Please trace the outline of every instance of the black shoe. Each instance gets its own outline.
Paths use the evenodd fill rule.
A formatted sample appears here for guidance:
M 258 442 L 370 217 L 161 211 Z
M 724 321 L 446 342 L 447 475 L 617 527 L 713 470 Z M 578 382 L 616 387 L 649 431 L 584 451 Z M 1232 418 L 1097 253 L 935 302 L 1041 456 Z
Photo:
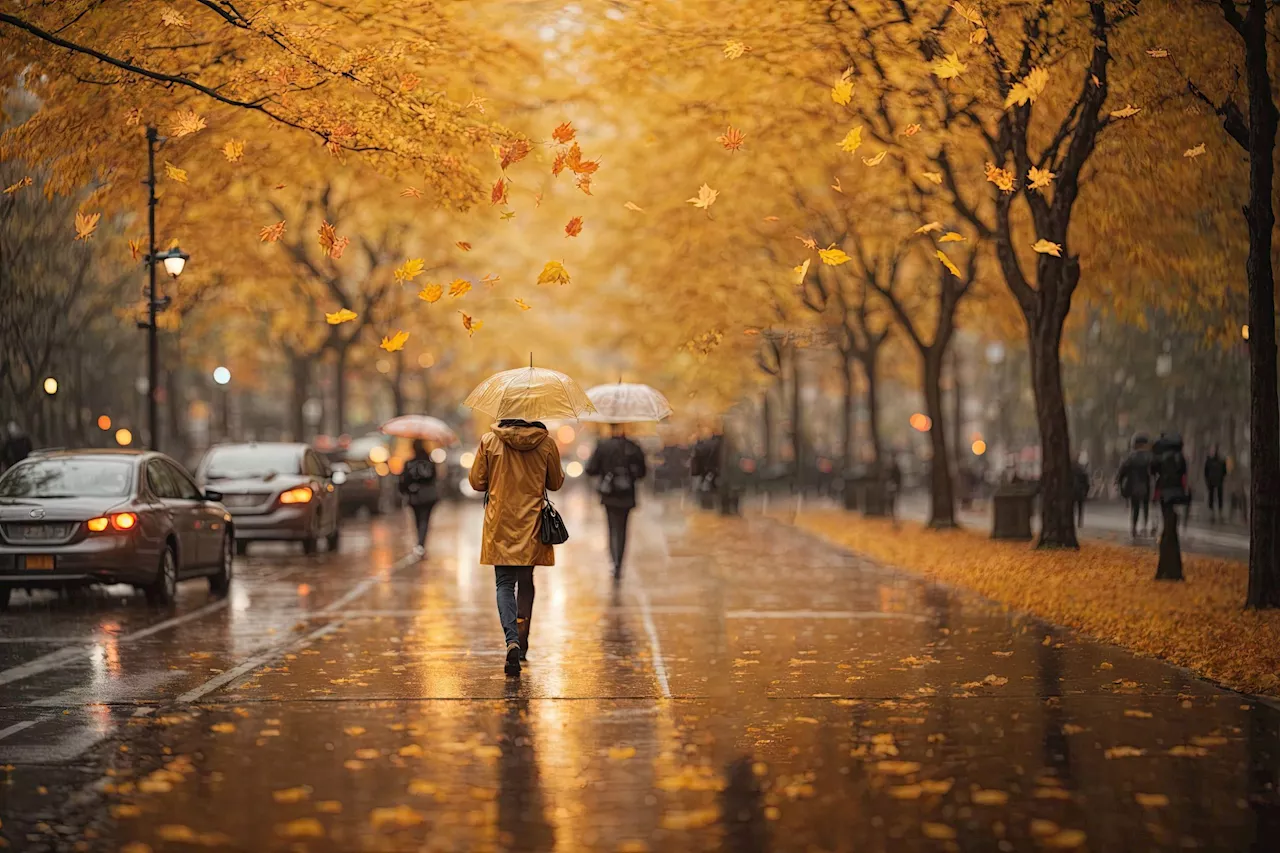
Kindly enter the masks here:
M 527 649 L 523 648 L 520 651 L 519 657 L 521 662 L 527 661 Z
M 513 676 L 519 675 L 521 671 L 521 651 L 518 643 L 513 642 L 508 644 L 506 652 L 504 671 L 506 675 Z

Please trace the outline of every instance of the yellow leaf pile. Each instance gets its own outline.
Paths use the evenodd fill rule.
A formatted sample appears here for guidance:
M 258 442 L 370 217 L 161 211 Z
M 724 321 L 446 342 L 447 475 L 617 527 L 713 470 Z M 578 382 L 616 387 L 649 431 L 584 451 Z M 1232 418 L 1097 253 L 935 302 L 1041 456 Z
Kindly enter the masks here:
M 796 525 L 839 545 L 940 582 L 971 590 L 1016 610 L 1028 612 L 1053 623 L 1068 626 L 1141 655 L 1161 658 L 1241 691 L 1280 696 L 1280 611 L 1247 611 L 1240 607 L 1247 583 L 1246 563 L 1184 554 L 1184 585 L 1154 582 L 1156 554 L 1115 545 L 1085 541 L 1079 551 L 1038 551 L 1023 543 L 992 541 L 986 530 L 928 531 L 918 524 L 865 518 L 839 511 L 809 511 L 796 518 Z M 1169 750 L 1170 755 L 1197 757 L 1206 753 L 1204 746 L 1180 745 Z

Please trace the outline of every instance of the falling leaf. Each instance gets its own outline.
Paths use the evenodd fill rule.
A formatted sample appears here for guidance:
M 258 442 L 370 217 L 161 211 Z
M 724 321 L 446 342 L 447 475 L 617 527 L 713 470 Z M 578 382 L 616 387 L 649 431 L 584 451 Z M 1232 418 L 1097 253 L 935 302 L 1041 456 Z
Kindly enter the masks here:
M 287 223 L 283 220 L 272 225 L 266 226 L 261 229 L 259 233 L 259 238 L 261 242 L 274 243 L 280 239 L 284 232 Z
M 814 238 L 806 235 L 805 237 L 797 236 L 794 238 L 801 242 L 806 249 L 813 250 L 817 250 L 817 244 Z
M 984 23 L 979 10 L 975 7 L 966 6 L 965 4 L 957 1 L 950 4 L 950 7 L 956 11 L 960 16 L 974 26 L 981 27 Z
M 956 831 L 950 826 L 945 824 L 934 822 L 922 822 L 921 827 L 922 831 L 926 837 L 936 840 L 952 840 L 956 838 Z
M 944 234 L 938 239 L 938 243 L 964 242 L 966 238 L 957 232 L 952 231 Z
M 167 177 L 177 182 L 185 184 L 188 182 L 188 174 L 186 170 L 177 167 L 169 161 L 165 161 L 165 170 Z
M 575 181 L 575 186 L 585 194 L 588 195 L 592 195 L 591 190 L 591 176 L 585 174 L 579 176 Z
M 1061 257 L 1062 245 L 1049 241 L 1041 237 L 1031 246 L 1036 253 L 1051 255 L 1055 257 Z
M 420 258 L 408 259 L 400 266 L 393 273 L 395 280 L 403 282 L 412 280 L 424 271 L 425 263 L 424 259 Z
M 575 138 L 576 130 L 572 127 L 571 123 L 566 121 L 556 126 L 552 132 L 552 137 L 555 142 L 561 144 L 567 144 Z
M 937 221 L 932 221 L 915 229 L 914 234 L 919 235 L 943 230 L 943 225 Z
M 943 175 L 938 172 L 923 171 L 922 176 L 923 178 L 937 185 L 941 185 L 943 181 Z
M 985 166 L 985 177 L 987 181 L 993 183 L 1002 191 L 1008 193 L 1013 192 L 1015 179 L 1014 173 L 1010 170 L 1004 169 L 997 166 L 993 163 L 987 162 Z
M 747 336 L 756 336 L 760 334 L 760 330 L 752 328 L 747 328 L 743 330 L 743 334 Z M 758 664 L 760 661 L 743 661 L 743 663 L 753 663 Z M 734 661 L 736 665 L 739 661 Z
M 451 281 L 449 288 L 449 295 L 455 298 L 463 296 L 471 290 L 472 286 L 470 281 L 460 278 Z
M 1107 749 L 1104 752 L 1104 757 L 1108 759 L 1131 757 L 1139 757 L 1146 754 L 1146 750 L 1136 748 L 1129 746 L 1120 746 Z
M 311 838 L 325 838 L 325 831 L 323 826 L 316 818 L 306 817 L 293 820 L 275 827 L 276 834 L 282 837 L 294 839 Z
M 779 217 L 771 215 L 772 216 L 767 216 L 763 218 L 763 222 L 775 222 L 779 221 Z
M 558 284 L 563 285 L 570 282 L 570 276 L 562 261 L 557 261 L 553 260 L 546 263 L 537 278 L 537 284 L 541 285 L 546 284 Z
M 638 750 L 633 746 L 626 746 L 624 747 L 611 747 L 608 751 L 608 757 L 614 761 L 624 761 L 634 757 Z
M 1152 58 L 1166 58 L 1170 55 L 1168 49 L 1158 48 L 1145 50 L 1147 55 Z
M 1030 189 L 1040 190 L 1050 185 L 1057 175 L 1049 170 L 1031 166 L 1028 172 L 1028 185 Z
M 422 191 L 415 187 L 409 186 L 404 189 L 400 192 L 400 196 L 406 198 L 420 199 L 423 195 Z
M 296 803 L 301 802 L 309 798 L 313 790 L 310 786 L 301 786 L 273 791 L 272 796 L 275 802 L 285 804 Z
M 383 337 L 379 347 L 388 352 L 393 352 L 401 350 L 409 337 L 409 333 L 399 330 L 389 337 Z
M 490 273 L 482 277 L 481 282 L 490 287 L 496 286 L 501 281 L 500 276 Z
M 1138 805 L 1147 808 L 1157 808 L 1169 806 L 1169 799 L 1166 795 L 1157 793 L 1156 794 L 1135 792 L 1134 798 Z
M 318 231 L 319 245 L 331 259 L 340 259 L 350 241 L 348 237 L 337 237 L 335 226 L 324 220 Z
M 74 224 L 76 232 L 76 240 L 88 240 L 94 233 L 101 217 L 101 213 L 85 214 L 78 211 L 75 215 Z
M 868 166 L 877 166 L 883 161 L 887 153 L 887 150 L 883 150 L 871 158 L 863 157 L 861 158 L 863 163 Z
M 848 77 L 849 72 L 847 70 L 844 76 L 836 80 L 830 92 L 831 99 L 838 105 L 847 105 L 851 102 L 853 91 L 853 83 Z
M 206 121 L 193 110 L 187 109 L 179 113 L 169 131 L 169 137 L 179 138 L 196 133 L 206 128 Z
M 725 133 L 717 137 L 717 141 L 721 143 L 725 150 L 733 152 L 738 150 L 742 145 L 746 135 L 739 130 L 734 128 L 730 125 L 726 129 Z
M 142 110 L 136 106 L 127 111 L 125 118 L 125 126 L 137 126 L 141 124 L 143 115 Z
M 900 133 L 905 137 L 912 137 L 921 131 L 922 127 L 919 123 L 908 124 Z
M 981 27 L 974 30 L 969 37 L 969 43 L 976 45 L 981 45 L 987 41 L 989 34 L 987 29 Z
M 960 278 L 961 274 L 959 270 L 946 254 L 940 250 L 936 250 L 935 254 L 940 261 L 949 272 L 955 277 Z
M 700 209 L 708 209 L 717 199 L 719 192 L 710 188 L 708 184 L 704 183 L 700 188 L 697 196 L 685 200 Z
M 210 726 L 210 731 L 217 733 L 231 733 L 236 731 L 236 727 L 234 723 L 228 722 L 221 722 Z
M 500 147 L 499 151 L 500 163 L 500 168 L 504 170 L 510 166 L 522 161 L 532 151 L 532 146 L 526 139 L 515 139 Z
M 443 294 L 443 287 L 439 284 L 428 284 L 419 292 L 418 296 L 420 299 L 429 303 L 434 303 L 440 300 Z
M 862 144 L 862 126 L 858 125 L 850 130 L 839 144 L 840 149 L 848 153 L 855 153 Z
M 504 178 L 499 178 L 494 184 L 491 190 L 490 200 L 492 205 L 506 204 L 508 196 L 508 185 Z
M 245 144 L 243 140 L 228 140 L 223 146 L 221 150 L 226 160 L 232 163 L 237 162 L 243 158 Z
M 475 320 L 470 316 L 463 312 L 458 312 L 461 314 L 462 326 L 468 333 L 470 337 L 483 326 L 483 322 Z
M 581 233 L 583 226 L 583 217 L 579 216 L 575 216 L 566 224 L 564 230 L 567 237 L 576 237 Z
M 1194 147 L 1186 150 L 1183 156 L 1186 158 L 1194 158 L 1206 154 L 1206 143 L 1200 143 Z
M 553 176 L 557 176 L 563 171 L 567 164 L 568 155 L 567 152 L 560 152 L 555 156 L 551 170 Z
M 834 184 L 830 185 L 833 190 L 842 194 L 844 193 L 842 186 L 841 181 L 839 177 L 837 177 Z
M 793 272 L 797 275 L 796 282 L 798 284 L 803 284 L 805 277 L 810 266 L 810 259 L 806 258 L 803 263 L 793 268 Z
M 835 248 L 833 244 L 825 249 L 819 250 L 819 255 L 823 263 L 830 266 L 839 266 L 853 259 L 842 250 Z
M 160 18 L 163 25 L 167 27 L 187 28 L 190 26 L 190 22 L 182 13 L 170 6 L 165 6 L 161 11 Z
M 465 252 L 470 251 L 472 247 L 471 243 L 464 241 L 457 241 L 455 244 L 458 248 Z
M 1109 112 L 1110 118 L 1121 119 L 1131 117 L 1141 112 L 1142 108 L 1136 107 L 1131 104 L 1125 104 L 1127 105 L 1123 108 Z
M 522 311 L 526 311 L 531 310 L 531 306 L 524 301 L 523 299 L 519 298 L 515 298 L 515 303 Z
M 637 212 L 643 212 L 643 209 L 632 202 L 628 201 L 623 204 L 625 209 Z
M 724 56 L 729 59 L 738 59 L 751 49 L 740 41 L 731 39 L 726 42 L 723 48 Z
M 483 115 L 485 112 L 484 104 L 487 102 L 488 98 L 483 98 L 473 94 L 465 106 L 468 109 L 474 109 Z
M 945 57 L 934 61 L 931 65 L 932 73 L 941 79 L 950 79 L 957 78 L 967 70 L 967 64 L 959 60 L 957 53 L 953 52 Z
M 129 239 L 128 244 L 132 260 L 136 262 L 141 258 L 143 243 L 142 238 L 137 239 Z
M 357 319 L 358 313 L 346 308 L 342 308 L 336 312 L 330 313 L 325 313 L 326 322 L 331 325 L 337 325 Z
M 1047 86 L 1049 76 L 1047 71 L 1039 67 L 1033 67 L 1022 80 L 1017 81 L 1010 89 L 1005 101 L 1005 110 L 1015 106 L 1022 106 L 1029 102 L 1034 103 Z
M 31 176 L 25 176 L 25 177 L 3 189 L 3 194 L 10 195 L 28 186 L 31 186 L 33 182 Z
M 990 806 L 1002 806 L 1007 804 L 1009 797 L 1008 793 L 1002 790 L 988 789 L 979 789 L 973 791 L 970 798 L 973 803 L 977 805 Z

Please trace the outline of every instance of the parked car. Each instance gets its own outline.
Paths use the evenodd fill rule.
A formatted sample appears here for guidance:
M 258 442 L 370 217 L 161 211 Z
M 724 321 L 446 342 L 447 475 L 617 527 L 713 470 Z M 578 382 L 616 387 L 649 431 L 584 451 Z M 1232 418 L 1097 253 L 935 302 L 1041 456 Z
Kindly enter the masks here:
M 391 473 L 387 463 L 391 456 L 390 439 L 379 434 L 372 434 L 352 441 L 347 447 L 330 451 L 326 455 L 335 472 L 341 472 L 340 505 L 344 513 L 353 513 L 363 508 L 374 514 L 380 514 L 397 506 L 399 497 L 396 486 L 396 477 Z
M 178 581 L 191 577 L 206 576 L 212 593 L 225 595 L 231 583 L 235 524 L 216 491 L 201 490 L 180 464 L 160 453 L 130 450 L 65 451 L 35 453 L 0 476 L 0 609 L 7 607 L 12 589 L 63 589 L 95 584 L 128 583 L 142 589 L 153 605 L 172 602 Z
M 244 554 L 249 541 L 270 540 L 301 541 L 305 553 L 315 553 L 319 540 L 326 539 L 330 550 L 336 549 L 340 534 L 339 491 L 329 462 L 319 453 L 304 443 L 255 442 L 249 443 L 216 445 L 207 451 L 197 469 L 197 483 L 219 492 L 235 523 L 237 553 Z

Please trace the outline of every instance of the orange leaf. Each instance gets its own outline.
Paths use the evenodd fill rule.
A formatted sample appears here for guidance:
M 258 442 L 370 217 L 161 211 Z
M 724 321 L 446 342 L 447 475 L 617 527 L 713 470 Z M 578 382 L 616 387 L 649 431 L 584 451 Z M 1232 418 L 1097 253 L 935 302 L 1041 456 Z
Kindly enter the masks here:
M 581 233 L 583 225 L 583 217 L 577 216 L 570 219 L 564 229 L 567 237 L 575 237 Z
M 499 178 L 492 187 L 490 199 L 492 205 L 504 204 L 507 200 L 508 192 L 508 186 L 506 182 L 503 178 Z
M 259 233 L 259 238 L 261 242 L 274 243 L 280 239 L 284 232 L 286 225 L 285 221 L 281 220 L 273 225 L 266 226 L 261 229 Z
M 566 165 L 575 173 L 581 175 L 589 175 L 593 173 L 598 169 L 599 165 L 598 161 L 586 161 L 582 160 L 582 153 L 580 148 L 576 142 L 571 147 L 567 154 Z
M 402 190 L 400 194 L 401 197 L 418 199 L 422 198 L 422 192 L 415 187 L 410 186 Z
M 556 127 L 551 134 L 554 141 L 560 144 L 566 144 L 573 140 L 576 134 L 576 130 L 572 126 L 570 122 L 563 122 Z
M 454 244 L 463 251 L 471 251 L 472 246 L 469 242 L 463 241 L 458 241 Z
M 744 142 L 745 136 L 740 130 L 733 128 L 730 124 L 727 128 L 724 134 L 720 135 L 717 139 L 727 151 L 735 151 L 739 149 Z
M 505 169 L 509 166 L 519 162 L 529 155 L 531 150 L 531 146 L 529 142 L 523 139 L 518 139 L 510 142 L 500 148 L 500 168 Z

